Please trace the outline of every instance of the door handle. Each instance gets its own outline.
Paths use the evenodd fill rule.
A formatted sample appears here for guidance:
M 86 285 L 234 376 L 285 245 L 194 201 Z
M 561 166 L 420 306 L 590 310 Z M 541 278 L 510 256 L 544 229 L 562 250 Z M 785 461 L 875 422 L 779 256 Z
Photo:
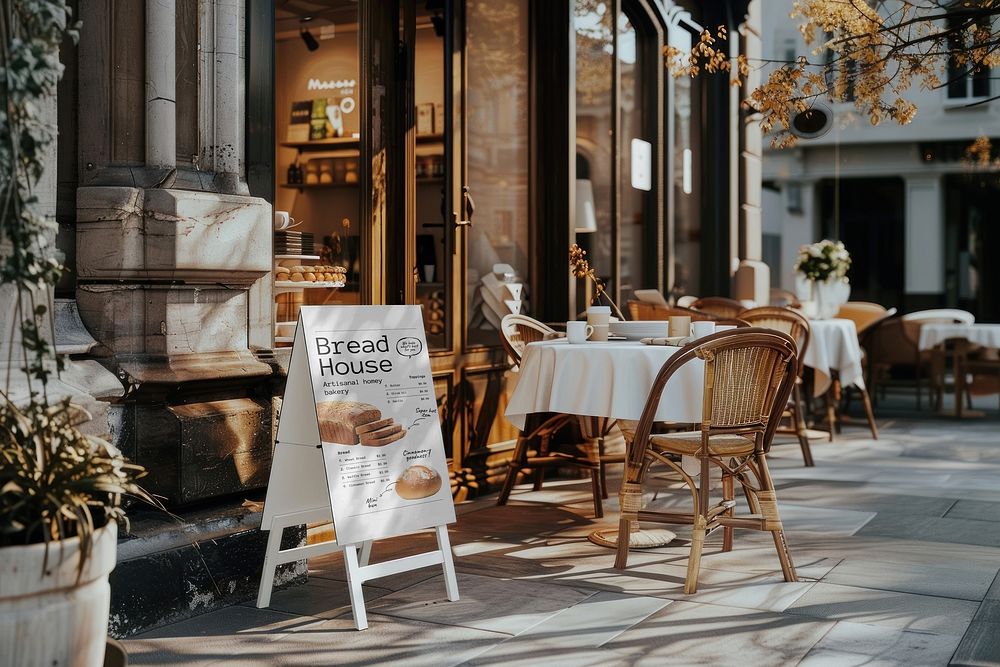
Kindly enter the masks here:
M 457 212 L 452 212 L 452 218 L 455 228 L 471 226 L 475 208 L 475 202 L 471 195 L 469 186 L 463 186 L 462 191 L 463 202 L 462 207 L 465 219 L 461 219 Z

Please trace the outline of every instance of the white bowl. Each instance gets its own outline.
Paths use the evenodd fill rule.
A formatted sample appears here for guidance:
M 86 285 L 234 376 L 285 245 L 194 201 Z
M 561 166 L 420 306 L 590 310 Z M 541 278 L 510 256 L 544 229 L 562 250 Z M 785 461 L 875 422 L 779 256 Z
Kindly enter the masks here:
M 609 332 L 613 335 L 622 336 L 629 340 L 640 340 L 643 338 L 662 337 L 666 337 L 668 333 L 668 321 L 612 321 L 609 325 Z

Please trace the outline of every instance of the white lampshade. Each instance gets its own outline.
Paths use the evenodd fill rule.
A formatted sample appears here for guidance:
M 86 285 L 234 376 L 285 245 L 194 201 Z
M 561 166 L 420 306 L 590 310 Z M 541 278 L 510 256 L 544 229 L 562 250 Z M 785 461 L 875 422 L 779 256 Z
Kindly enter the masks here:
M 575 201 L 575 229 L 576 233 L 591 233 L 597 231 L 597 226 L 594 202 L 593 188 L 590 180 L 582 179 L 576 180 Z

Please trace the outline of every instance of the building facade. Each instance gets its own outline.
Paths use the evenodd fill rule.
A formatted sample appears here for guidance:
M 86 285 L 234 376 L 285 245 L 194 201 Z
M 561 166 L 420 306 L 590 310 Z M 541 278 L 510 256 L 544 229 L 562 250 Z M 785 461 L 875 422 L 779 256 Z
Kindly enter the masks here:
M 728 26 L 735 52 L 760 51 L 758 2 L 670 2 L 666 0 L 432 0 L 428 2 L 272 0 L 88 0 L 77 4 L 82 39 L 64 50 L 66 72 L 57 102 L 60 133 L 52 189 L 61 249 L 71 270 L 55 294 L 67 316 L 56 337 L 92 336 L 91 345 L 62 349 L 101 380 L 76 382 L 76 393 L 98 406 L 92 426 L 150 471 L 144 482 L 181 521 L 138 510 L 132 534 L 123 538 L 113 582 L 113 632 L 123 635 L 248 597 L 255 590 L 262 554 L 258 504 L 266 484 L 295 308 L 302 304 L 422 304 L 455 497 L 487 492 L 503 475 L 516 433 L 503 417 L 509 371 L 496 328 L 503 310 L 520 310 L 546 322 L 570 319 L 584 306 L 583 288 L 568 273 L 569 244 L 583 244 L 621 306 L 638 287 L 706 294 L 766 295 L 767 267 L 761 263 L 760 135 L 726 76 L 674 80 L 662 67 L 663 46 L 689 48 L 703 27 Z M 288 288 L 278 267 L 339 266 L 342 286 L 321 279 Z M 487 288 L 498 265 L 507 265 L 523 287 L 520 297 L 500 301 Z M 293 226 L 275 233 L 274 211 L 288 211 Z M 302 576 L 303 568 L 290 567 L 286 578 Z
M 934 90 L 914 88 L 905 96 L 919 107 L 916 118 L 906 127 L 887 121 L 875 127 L 848 102 L 829 103 L 833 113 L 832 129 L 817 139 L 801 139 L 793 149 L 764 151 L 764 241 L 775 284 L 792 289 L 795 256 L 799 245 L 826 237 L 843 239 L 852 256 L 852 299 L 874 301 L 906 311 L 945 306 L 966 309 L 991 322 L 1000 316 L 997 288 L 1000 282 L 995 264 L 987 260 L 989 249 L 998 242 L 998 228 L 991 220 L 992 203 L 1000 193 L 1000 174 L 973 166 L 966 151 L 981 136 L 996 139 L 1000 131 L 1000 106 L 995 73 L 982 72 Z M 791 60 L 810 51 L 793 25 L 770 22 L 763 36 L 765 55 L 772 60 Z M 769 11 L 790 13 L 793 2 L 780 0 Z

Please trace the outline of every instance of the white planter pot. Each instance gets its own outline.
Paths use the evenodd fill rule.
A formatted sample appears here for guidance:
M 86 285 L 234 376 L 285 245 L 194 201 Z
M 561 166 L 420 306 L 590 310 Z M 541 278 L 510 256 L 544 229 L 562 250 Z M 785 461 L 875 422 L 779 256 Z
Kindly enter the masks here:
M 110 595 L 108 576 L 116 563 L 117 525 L 112 523 L 95 532 L 91 556 L 78 581 L 79 539 L 75 538 L 50 544 L 48 567 L 43 573 L 45 546 L 40 544 L 0 548 L 0 665 L 29 665 L 97 667 L 103 664 L 107 635 Z

